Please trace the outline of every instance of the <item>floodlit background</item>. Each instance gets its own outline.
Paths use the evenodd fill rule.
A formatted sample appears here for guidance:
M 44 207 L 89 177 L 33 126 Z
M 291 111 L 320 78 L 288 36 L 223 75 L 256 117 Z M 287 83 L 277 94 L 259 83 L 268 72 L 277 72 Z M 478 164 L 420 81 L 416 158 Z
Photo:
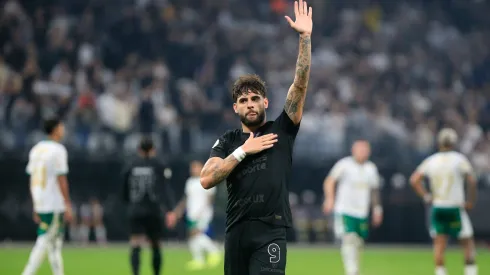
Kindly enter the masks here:
M 116 1 L 64 0 L 20 1 L 0 1 L 0 234 L 0 275 L 20 274 L 36 235 L 31 213 L 27 176 L 24 172 L 28 149 L 43 137 L 39 125 L 43 117 L 58 113 L 66 121 L 69 135 L 64 142 L 69 152 L 71 193 L 79 218 L 68 230 L 65 254 L 66 273 L 70 275 L 93 274 L 129 274 L 128 249 L 120 242 L 127 241 L 127 221 L 119 193 L 119 173 L 124 159 L 133 154 L 141 134 L 151 134 L 157 142 L 161 157 L 169 166 L 168 176 L 178 196 L 182 194 L 190 160 L 206 158 L 213 143 L 226 129 L 239 127 L 239 121 L 231 109 L 230 82 L 243 73 L 257 73 L 267 81 L 271 103 L 267 117 L 272 120 L 281 112 L 287 90 L 293 79 L 297 50 L 297 35 L 285 22 L 283 14 L 292 14 L 292 0 L 120 0 Z M 459 132 L 461 142 L 458 148 L 470 158 L 478 174 L 480 195 L 476 208 L 470 213 L 479 247 L 480 275 L 490 274 L 490 258 L 486 244 L 490 237 L 490 18 L 490 2 L 483 0 L 314 0 L 307 2 L 314 8 L 313 56 L 310 83 L 305 113 L 295 147 L 295 159 L 290 198 L 296 225 L 290 232 L 291 244 L 288 260 L 288 275 L 342 274 L 342 264 L 332 233 L 332 220 L 321 213 L 323 179 L 335 161 L 346 155 L 353 140 L 361 137 L 369 140 L 373 147 L 372 160 L 378 165 L 383 181 L 384 225 L 371 233 L 363 263 L 366 275 L 425 275 L 433 272 L 426 211 L 407 184 L 407 178 L 419 162 L 435 150 L 434 135 L 442 126 L 451 126 Z M 102 206 L 109 245 L 88 244 L 83 247 L 78 237 L 81 214 L 91 199 Z M 182 245 L 186 234 L 183 221 L 176 230 L 166 232 L 165 240 L 174 242 L 165 249 L 165 274 L 187 274 L 183 265 L 191 257 Z M 218 240 L 223 240 L 226 197 L 226 188 L 219 188 L 215 219 L 208 233 Z M 462 274 L 463 254 L 453 250 L 447 261 L 450 274 Z M 201 274 L 223 274 L 221 267 Z M 47 264 L 40 274 L 50 274 Z M 92 231 L 90 241 L 96 241 Z

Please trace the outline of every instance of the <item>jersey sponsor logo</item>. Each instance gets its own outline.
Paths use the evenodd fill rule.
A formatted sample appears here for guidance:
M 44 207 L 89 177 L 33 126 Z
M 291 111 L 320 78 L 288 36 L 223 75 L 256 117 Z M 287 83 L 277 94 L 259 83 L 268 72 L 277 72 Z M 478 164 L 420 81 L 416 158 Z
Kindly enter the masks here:
M 238 180 L 244 177 L 255 173 L 259 171 L 266 170 L 267 168 L 267 155 L 262 155 L 264 156 L 261 156 L 249 163 L 238 172 L 237 176 Z
M 237 202 L 235 204 L 236 206 L 241 207 L 248 204 L 264 203 L 265 202 L 263 194 L 258 194 L 256 195 L 250 196 L 237 200 Z
M 275 273 L 284 274 L 285 272 L 286 271 L 273 267 L 274 268 L 266 267 L 261 267 L 261 272 Z
M 212 147 L 213 148 L 215 148 L 219 143 L 219 139 L 217 140 L 216 141 Z

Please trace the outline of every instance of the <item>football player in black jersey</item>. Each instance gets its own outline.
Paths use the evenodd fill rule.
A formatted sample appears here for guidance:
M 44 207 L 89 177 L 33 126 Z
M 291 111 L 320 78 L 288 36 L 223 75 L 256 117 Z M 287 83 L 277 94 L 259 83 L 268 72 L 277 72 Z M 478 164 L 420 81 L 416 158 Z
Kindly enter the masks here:
M 153 275 L 160 275 L 162 263 L 162 259 L 160 247 L 160 239 L 163 231 L 162 224 L 162 215 L 165 210 L 167 213 L 166 220 L 167 226 L 171 227 L 175 226 L 176 218 L 172 210 L 175 206 L 175 201 L 173 193 L 168 182 L 165 182 L 164 171 L 164 167 L 155 157 L 155 150 L 152 140 L 147 138 L 143 138 L 139 147 L 139 157 L 135 159 L 124 169 L 123 174 L 124 179 L 123 194 L 124 199 L 129 205 L 130 235 L 131 253 L 130 258 L 133 275 L 139 275 L 141 245 L 144 243 L 146 236 L 149 241 L 152 249 L 152 259 Z M 160 195 L 164 196 L 163 200 Z M 164 205 L 161 204 L 162 200 Z
M 302 116 L 310 71 L 311 55 L 312 10 L 305 1 L 294 2 L 295 22 L 286 16 L 289 25 L 299 33 L 299 50 L 294 81 L 288 92 L 283 112 L 274 121 L 267 121 L 265 110 L 269 105 L 265 84 L 258 76 L 252 75 L 241 76 L 233 85 L 233 109 L 240 117 L 242 129 L 228 131 L 216 141 L 211 151 L 210 157 L 201 171 L 201 184 L 207 190 L 226 180 L 228 195 L 225 246 L 225 275 L 285 274 L 286 264 L 286 228 L 291 226 L 291 212 L 288 197 L 288 185 L 291 175 L 293 146 Z

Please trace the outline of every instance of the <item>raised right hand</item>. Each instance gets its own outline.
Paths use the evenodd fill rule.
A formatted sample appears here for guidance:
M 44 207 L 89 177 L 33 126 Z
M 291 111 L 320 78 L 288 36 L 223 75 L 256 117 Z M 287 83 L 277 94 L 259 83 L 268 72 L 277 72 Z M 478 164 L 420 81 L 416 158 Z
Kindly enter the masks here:
M 277 137 L 279 136 L 276 134 L 269 134 L 255 138 L 253 133 L 250 133 L 250 136 L 245 142 L 242 146 L 243 151 L 248 155 L 255 154 L 264 150 L 271 148 L 278 141 Z

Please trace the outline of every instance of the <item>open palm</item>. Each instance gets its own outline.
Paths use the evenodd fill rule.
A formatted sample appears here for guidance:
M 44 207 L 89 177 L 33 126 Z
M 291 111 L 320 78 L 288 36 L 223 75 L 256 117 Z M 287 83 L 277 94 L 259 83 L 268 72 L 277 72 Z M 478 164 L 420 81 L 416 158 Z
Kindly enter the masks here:
M 312 7 L 308 7 L 306 1 L 300 0 L 294 2 L 295 22 L 289 16 L 285 16 L 286 20 L 287 20 L 291 27 L 301 34 L 311 34 L 313 25 L 312 18 Z

